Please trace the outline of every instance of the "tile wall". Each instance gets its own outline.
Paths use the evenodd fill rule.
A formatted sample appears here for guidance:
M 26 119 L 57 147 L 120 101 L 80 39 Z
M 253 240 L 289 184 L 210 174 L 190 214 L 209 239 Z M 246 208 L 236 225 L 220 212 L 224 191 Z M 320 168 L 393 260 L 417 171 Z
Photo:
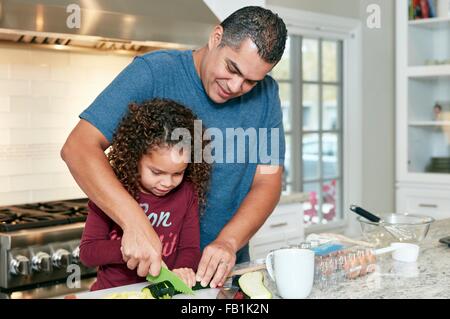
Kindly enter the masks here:
M 33 48 L 0 46 L 0 206 L 31 202 L 76 198 L 85 196 L 74 180 L 59 153 L 62 146 L 70 132 L 79 120 L 78 116 L 132 59 L 131 56 L 46 50 Z

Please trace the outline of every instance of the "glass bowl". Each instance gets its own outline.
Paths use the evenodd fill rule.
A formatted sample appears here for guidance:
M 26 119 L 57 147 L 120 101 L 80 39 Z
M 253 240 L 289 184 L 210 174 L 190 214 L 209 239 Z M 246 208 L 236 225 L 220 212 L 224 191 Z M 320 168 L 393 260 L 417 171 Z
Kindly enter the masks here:
M 382 224 L 370 221 L 360 216 L 356 217 L 360 224 L 363 236 L 366 241 L 373 243 L 380 247 L 388 246 L 393 242 L 403 242 L 418 243 L 425 238 L 429 230 L 430 226 L 435 220 L 430 216 L 407 214 L 388 214 L 379 216 L 384 222 Z M 408 234 L 411 236 L 402 236 L 402 234 Z

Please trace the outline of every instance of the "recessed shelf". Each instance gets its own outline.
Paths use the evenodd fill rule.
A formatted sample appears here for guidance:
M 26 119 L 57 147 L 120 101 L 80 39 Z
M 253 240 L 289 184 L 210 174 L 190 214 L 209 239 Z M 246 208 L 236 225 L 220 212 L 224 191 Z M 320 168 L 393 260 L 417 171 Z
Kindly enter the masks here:
M 443 18 L 437 18 L 421 19 L 411 20 L 407 23 L 411 26 L 416 27 L 435 30 L 436 29 L 445 29 L 449 27 L 450 25 L 450 17 L 445 17 Z
M 446 64 L 444 65 L 440 65 L 418 66 L 414 66 L 408 67 L 407 73 L 409 78 L 431 78 L 450 77 L 450 64 Z
M 450 121 L 412 121 L 408 123 L 409 126 L 424 127 L 435 127 L 450 126 Z

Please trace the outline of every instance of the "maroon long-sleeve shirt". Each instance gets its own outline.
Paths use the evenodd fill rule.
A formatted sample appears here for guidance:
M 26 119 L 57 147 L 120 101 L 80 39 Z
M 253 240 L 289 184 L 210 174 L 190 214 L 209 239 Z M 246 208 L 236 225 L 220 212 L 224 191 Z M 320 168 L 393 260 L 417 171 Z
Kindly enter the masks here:
M 162 259 L 170 269 L 186 267 L 196 270 L 201 256 L 200 247 L 200 238 L 198 204 L 193 185 L 189 182 L 183 181 L 178 187 L 163 197 L 158 197 L 152 194 L 140 193 L 140 204 L 160 239 L 162 244 Z M 145 281 L 145 277 L 138 277 L 136 269 L 131 271 L 123 260 L 120 249 L 121 245 L 122 229 L 91 201 L 89 205 L 89 211 L 80 245 L 80 258 L 83 264 L 89 267 L 98 267 L 97 276 L 97 281 L 92 285 L 91 290 L 103 289 Z

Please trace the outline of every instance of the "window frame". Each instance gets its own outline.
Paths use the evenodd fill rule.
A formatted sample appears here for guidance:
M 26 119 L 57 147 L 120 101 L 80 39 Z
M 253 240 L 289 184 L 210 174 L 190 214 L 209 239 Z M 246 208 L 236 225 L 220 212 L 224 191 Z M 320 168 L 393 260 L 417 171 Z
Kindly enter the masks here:
M 326 224 L 314 224 L 305 226 L 305 234 L 333 229 L 355 228 L 356 222 L 355 218 L 350 218 L 346 208 L 352 203 L 360 203 L 362 198 L 362 144 L 361 107 L 361 24 L 359 20 L 286 8 L 277 6 L 268 6 L 268 8 L 280 15 L 286 23 L 289 35 L 311 38 L 322 38 L 326 40 L 341 40 L 342 68 L 341 67 L 342 94 L 339 98 L 341 103 L 342 133 L 340 149 L 341 153 L 340 173 L 342 198 L 342 219 Z M 290 132 L 291 138 L 295 134 L 301 138 L 301 128 L 297 125 L 291 126 Z M 291 157 L 291 163 L 298 163 L 299 169 L 302 162 L 297 152 L 292 152 Z M 294 89 L 291 95 L 290 107 L 294 105 L 294 99 L 299 100 L 297 95 L 302 93 Z M 292 87 L 300 87 L 300 81 L 291 76 Z M 291 59 L 291 64 L 301 63 L 300 59 Z M 290 195 L 282 195 L 283 199 L 287 199 L 291 196 L 298 195 L 294 193 Z M 292 176 L 292 182 L 296 181 L 300 183 L 298 176 Z M 288 81 L 279 81 L 283 83 Z

